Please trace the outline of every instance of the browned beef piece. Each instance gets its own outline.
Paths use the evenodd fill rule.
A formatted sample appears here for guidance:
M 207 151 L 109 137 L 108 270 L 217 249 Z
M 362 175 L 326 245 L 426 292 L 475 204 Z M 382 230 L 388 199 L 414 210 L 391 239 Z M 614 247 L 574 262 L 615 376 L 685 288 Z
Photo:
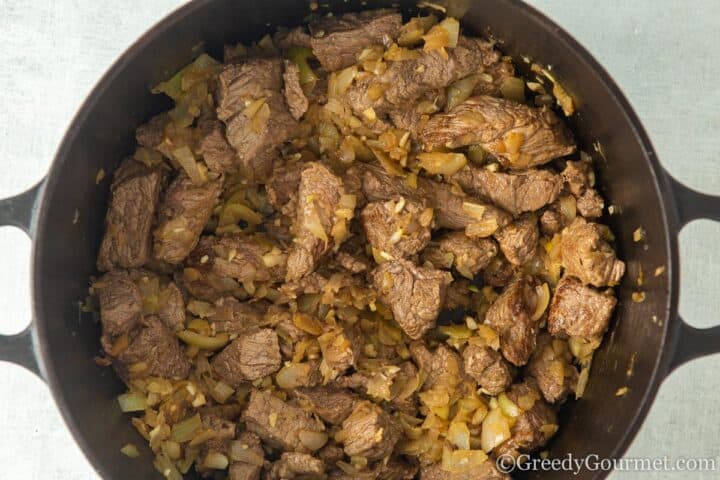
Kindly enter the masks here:
M 196 185 L 184 174 L 180 174 L 169 186 L 162 201 L 159 211 L 158 225 L 154 232 L 154 253 L 156 258 L 172 264 L 177 264 L 183 261 L 198 243 L 201 234 L 212 213 L 213 209 L 217 203 L 222 187 L 221 179 L 211 180 L 202 185 Z
M 536 384 L 532 378 L 528 378 L 523 383 L 513 384 L 507 392 L 509 399 L 525 411 L 517 417 L 515 424 L 511 428 L 511 438 L 499 445 L 493 452 L 499 455 L 509 455 L 516 458 L 522 453 L 530 453 L 546 444 L 557 430 L 558 421 L 555 410 L 543 400 Z M 530 409 L 526 408 L 531 398 L 536 398 Z
M 497 468 L 494 460 L 490 458 L 481 464 L 466 471 L 458 473 L 449 472 L 442 469 L 440 465 L 436 463 L 421 467 L 420 480 L 509 480 L 512 478 L 508 475 L 500 472 Z
M 555 339 L 545 333 L 538 338 L 538 345 L 527 366 L 526 373 L 536 379 L 538 387 L 547 401 L 553 403 L 564 401 L 568 394 L 575 391 L 578 377 L 577 369 L 571 363 L 573 358 L 566 341 Z
M 538 245 L 539 233 L 536 217 L 532 214 L 522 218 L 499 230 L 495 235 L 501 250 L 509 262 L 514 265 L 522 265 L 531 260 L 534 255 Z
M 164 130 L 166 126 L 171 120 L 169 115 L 165 112 L 164 112 L 153 117 L 147 122 L 136 129 L 136 140 L 139 145 L 148 148 L 155 149 L 163 142 L 164 136 Z
M 308 100 L 304 93 L 300 84 L 299 71 L 298 65 L 285 59 L 283 77 L 284 87 L 283 91 L 287 105 L 292 116 L 298 121 L 301 117 L 307 111 L 309 104 Z
M 404 130 L 409 131 L 412 139 L 415 140 L 429 118 L 429 114 L 418 111 L 421 102 L 428 102 L 434 106 L 433 109 L 437 111 L 444 107 L 447 99 L 446 88 L 430 90 L 423 93 L 418 100 L 418 106 L 413 108 L 404 108 L 396 107 L 389 111 L 388 115 L 395 127 Z
M 441 344 L 431 353 L 422 342 L 417 341 L 410 344 L 409 349 L 413 360 L 422 371 L 426 372 L 427 376 L 423 385 L 423 390 L 431 390 L 437 387 L 441 387 L 447 390 L 450 395 L 462 381 L 462 360 L 459 355 L 445 344 Z
M 236 151 L 244 171 L 253 182 L 265 183 L 270 176 L 277 153 L 276 148 L 289 137 L 296 124 L 289 112 L 282 95 L 282 61 L 278 58 L 254 58 L 238 64 L 226 65 L 218 76 L 218 98 L 217 117 L 225 123 L 228 142 Z M 254 105 L 253 109 L 245 109 L 250 105 Z
M 467 346 L 463 352 L 464 369 L 465 373 L 471 377 L 490 395 L 496 395 L 502 392 L 512 383 L 513 375 L 513 370 L 510 364 L 504 359 L 500 353 L 487 346 L 481 346 L 473 344 Z
M 270 204 L 277 210 L 287 216 L 291 216 L 295 214 L 297 207 L 298 190 L 302 171 L 306 167 L 302 161 L 294 162 L 289 161 L 277 166 L 266 184 L 266 189 Z
M 557 233 L 562 229 L 563 223 L 561 214 L 555 209 L 551 208 L 545 211 L 541 214 L 539 220 L 541 233 L 548 236 L 551 236 Z
M 210 115 L 204 115 L 199 118 L 198 124 L 201 134 L 198 144 L 198 152 L 203 158 L 210 171 L 221 173 L 233 173 L 237 171 L 240 166 L 240 161 L 235 150 L 228 142 L 225 133 L 225 128 L 222 122 L 214 118 L 214 114 Z
M 450 185 L 425 178 L 417 178 L 417 188 L 410 188 L 402 178 L 389 176 L 383 169 L 368 165 L 363 167 L 364 169 L 362 184 L 363 193 L 369 201 L 386 201 L 400 196 L 419 202 L 427 201 L 434 209 L 435 227 L 457 230 L 465 228 L 476 223 L 480 220 L 497 223 L 498 227 L 502 227 L 511 222 L 511 216 L 501 210 L 472 197 L 465 196 Z M 477 219 L 465 211 L 462 205 L 466 202 L 483 205 L 485 209 L 481 219 Z
M 202 460 L 210 452 L 222 453 L 226 456 L 229 452 L 229 445 L 231 440 L 235 438 L 236 434 L 236 424 L 233 422 L 213 414 L 206 414 L 201 415 L 202 423 L 202 428 L 213 432 L 216 435 L 202 444 L 202 450 L 200 456 Z M 196 465 L 199 471 L 208 470 L 207 468 L 202 468 L 202 461 Z
M 336 222 L 345 220 L 338 219 L 335 213 L 339 206 L 341 196 L 345 194 L 342 180 L 320 163 L 310 162 L 302 172 L 298 192 L 297 214 L 293 228 L 295 239 L 288 255 L 286 281 L 295 281 L 312 272 L 316 267 L 319 260 L 330 251 L 333 245 L 332 229 Z M 325 239 L 319 238 L 319 233 L 324 233 Z
M 237 461 L 232 463 L 229 468 L 228 480 L 260 480 L 260 476 L 264 457 L 264 453 L 260 439 L 256 434 L 248 431 L 243 431 L 237 439 L 248 453 L 246 455 L 248 461 Z
M 485 284 L 495 287 L 505 287 L 511 282 L 515 273 L 515 269 L 512 264 L 505 259 L 503 255 L 499 255 L 494 258 L 483 272 L 483 279 Z
M 336 17 L 330 17 L 322 18 L 309 25 L 312 36 L 311 42 L 313 53 L 327 71 L 335 71 L 353 65 L 357 60 L 356 56 L 365 48 L 372 45 L 384 45 L 387 39 L 393 39 L 397 37 L 402 24 L 401 14 L 389 9 L 374 10 L 355 13 L 349 13 Z
M 533 169 L 515 174 L 492 172 L 487 169 L 467 166 L 449 178 L 457 182 L 467 193 L 490 201 L 497 206 L 516 216 L 526 212 L 535 211 L 555 201 L 559 194 L 563 184 L 560 176 L 546 170 Z
M 607 330 L 612 313 L 617 301 L 613 296 L 600 292 L 589 286 L 585 286 L 576 278 L 565 276 L 560 281 L 555 289 L 555 293 L 551 301 L 548 317 L 548 330 L 551 334 L 562 338 L 569 337 L 580 337 L 586 339 L 591 339 L 599 337 Z
M 625 271 L 625 263 L 617 258 L 615 252 L 606 239 L 609 235 L 609 231 L 606 226 L 595 223 L 589 223 L 580 218 L 576 218 L 563 232 L 561 238 L 561 245 L 562 263 L 567 275 L 575 276 L 585 284 L 590 284 L 598 287 L 618 285 Z
M 576 206 L 579 213 L 585 218 L 592 219 L 602 216 L 602 212 L 604 207 L 604 200 L 597 191 L 597 190 L 590 188 L 577 198 Z
M 489 265 L 493 258 L 497 255 L 498 249 L 497 244 L 491 239 L 475 239 L 467 237 L 463 232 L 451 232 L 441 237 L 436 244 L 431 244 L 423 253 L 423 261 L 429 261 L 434 267 L 448 269 L 454 267 L 465 278 L 471 279 L 478 273 Z
M 371 273 L 373 284 L 379 295 L 380 300 L 390 306 L 396 321 L 410 338 L 419 339 L 430 329 L 434 327 L 436 320 L 444 301 L 446 287 L 449 282 L 446 273 L 436 269 L 420 267 L 407 260 L 394 260 L 382 264 Z
M 579 161 L 567 161 L 564 169 L 561 174 L 567 188 L 574 196 L 578 197 L 588 188 L 592 187 L 594 183 L 594 174 L 591 162 L 589 161 L 581 160 Z
M 301 442 L 299 433 L 303 431 L 314 432 L 321 432 L 325 430 L 321 421 L 315 419 L 311 414 L 304 411 L 296 406 L 281 400 L 268 391 L 252 390 L 248 405 L 241 418 L 246 424 L 247 430 L 256 433 L 265 443 L 274 448 L 280 448 L 286 451 L 292 451 L 310 453 L 310 449 Z
M 305 30 L 303 27 L 287 28 L 279 27 L 277 32 L 273 36 L 273 43 L 279 48 L 284 51 L 288 50 L 292 47 L 300 47 L 311 48 L 311 37 Z
M 158 300 L 159 306 L 157 314 L 161 321 L 173 331 L 183 330 L 186 318 L 185 309 L 185 300 L 181 291 L 174 282 L 169 282 L 168 285 L 161 289 Z
M 316 414 L 325 421 L 334 425 L 340 425 L 352 412 L 355 405 L 360 399 L 357 395 L 345 389 L 331 386 L 322 386 L 324 387 L 306 388 L 301 388 L 294 391 L 294 395 L 298 398 L 301 404 L 307 407 L 307 409 Z
M 284 265 L 279 264 L 269 268 L 262 258 L 270 249 L 265 238 L 249 236 L 241 233 L 235 233 L 223 237 L 211 236 L 203 236 L 188 258 L 187 266 L 193 268 L 202 273 L 211 273 L 221 278 L 232 278 L 241 282 L 248 281 L 264 282 L 281 280 L 284 275 Z
M 211 364 L 215 373 L 231 386 L 236 387 L 246 381 L 256 380 L 271 374 L 279 370 L 281 363 L 281 358 L 277 334 L 271 329 L 259 329 L 254 332 L 242 334 L 232 342 L 213 358 Z
M 350 254 L 346 252 L 341 251 L 336 254 L 335 258 L 339 265 L 350 272 L 355 274 L 367 271 L 370 267 L 369 261 L 363 256 Z
M 430 240 L 431 234 L 432 210 L 417 202 L 401 197 L 397 200 L 390 200 L 386 202 L 371 202 L 361 211 L 361 219 L 367 239 L 374 248 L 395 259 L 412 256 L 420 252 Z
M 528 276 L 520 276 L 513 281 L 493 303 L 488 310 L 485 317 L 485 324 L 497 331 L 500 337 L 501 350 L 505 358 L 511 363 L 517 366 L 526 364 L 531 354 L 535 350 L 539 326 L 531 317 L 534 312 L 537 299 L 535 289 L 538 281 Z
M 568 130 L 557 116 L 550 110 L 531 107 L 511 101 L 488 96 L 472 97 L 456 107 L 451 112 L 435 115 L 427 122 L 420 137 L 426 151 L 441 147 L 456 148 L 467 145 L 479 144 L 506 166 L 514 168 L 528 168 L 544 164 L 556 158 L 573 153 L 576 147 Z
M 128 347 L 116 357 L 116 367 L 123 378 L 132 377 L 155 376 L 174 379 L 183 379 L 188 376 L 191 366 L 178 339 L 170 329 L 156 316 L 151 316 L 144 319 L 145 325 L 131 336 Z
M 114 270 L 107 273 L 94 283 L 93 287 L 98 296 L 103 334 L 103 339 L 109 342 L 111 338 L 131 331 L 141 321 L 143 304 L 141 292 L 127 271 L 121 270 Z M 109 343 L 106 343 L 106 350 L 108 350 Z
M 214 304 L 214 313 L 208 317 L 212 329 L 218 333 L 234 333 L 238 334 L 245 333 L 256 328 L 262 324 L 264 315 L 269 305 L 261 302 L 240 302 L 236 299 L 232 297 L 224 297 L 217 300 Z
M 404 61 L 390 62 L 386 72 L 376 78 L 372 78 L 364 82 L 357 82 L 347 91 L 348 102 L 357 114 L 372 106 L 379 116 L 388 112 L 405 110 L 430 92 L 445 88 L 452 83 L 498 61 L 500 55 L 491 43 L 478 39 L 461 36 L 456 47 L 447 51 L 448 55 L 447 59 L 438 51 L 418 51 L 420 58 Z M 376 85 L 383 93 L 379 98 L 375 99 L 374 93 Z M 394 117 L 398 119 L 397 112 Z
M 150 260 L 151 246 L 151 230 L 162 186 L 162 175 L 159 170 L 151 169 L 132 159 L 125 159 L 117 169 L 111 189 L 110 201 L 105 220 L 105 231 L 97 259 L 97 268 L 101 271 L 110 271 L 113 267 L 130 268 L 141 267 Z
M 325 478 L 325 465 L 323 461 L 309 454 L 294 452 L 284 452 L 279 459 L 273 464 L 268 478 L 271 480 L 299 479 L 308 480 L 316 480 Z
M 401 431 L 388 413 L 378 406 L 368 401 L 361 401 L 356 404 L 350 416 L 343 421 L 341 435 L 345 453 L 350 456 L 362 456 L 371 461 L 380 459 L 389 456 L 401 435 Z

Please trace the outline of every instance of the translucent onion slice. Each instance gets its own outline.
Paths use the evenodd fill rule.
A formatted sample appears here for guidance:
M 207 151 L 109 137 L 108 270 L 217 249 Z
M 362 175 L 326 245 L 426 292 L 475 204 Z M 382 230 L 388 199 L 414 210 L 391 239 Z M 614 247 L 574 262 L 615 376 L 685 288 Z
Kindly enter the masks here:
M 481 447 L 485 452 L 489 452 L 510 438 L 511 434 L 508 420 L 499 408 L 495 408 L 489 412 L 483 421 L 481 433 Z

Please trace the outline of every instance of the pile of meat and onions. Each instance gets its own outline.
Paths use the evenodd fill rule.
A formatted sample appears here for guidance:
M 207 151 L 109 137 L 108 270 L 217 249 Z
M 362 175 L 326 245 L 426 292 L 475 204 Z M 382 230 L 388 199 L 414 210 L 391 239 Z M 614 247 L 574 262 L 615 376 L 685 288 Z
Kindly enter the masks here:
M 193 467 L 204 477 L 238 479 L 508 479 L 495 466 L 497 456 L 539 452 L 558 429 L 557 410 L 568 397 L 583 395 L 591 359 L 609 323 L 616 301 L 612 291 L 626 268 L 613 251 L 611 230 L 599 223 L 604 201 L 596 189 L 591 157 L 580 151 L 557 112 L 572 113 L 572 101 L 548 74 L 524 81 L 491 41 L 461 34 L 457 19 L 420 16 L 403 23 L 399 12 L 381 10 L 316 19 L 306 28 L 283 29 L 251 46 L 226 46 L 222 63 L 204 54 L 153 90 L 174 99 L 174 109 L 156 116 L 137 129 L 137 149 L 115 171 L 97 267 L 103 273 L 92 282 L 91 293 L 98 301 L 102 330 L 100 364 L 111 365 L 129 388 L 118 400 L 155 453 L 155 466 L 167 479 L 179 479 Z M 132 458 L 140 452 L 130 443 L 121 450 Z

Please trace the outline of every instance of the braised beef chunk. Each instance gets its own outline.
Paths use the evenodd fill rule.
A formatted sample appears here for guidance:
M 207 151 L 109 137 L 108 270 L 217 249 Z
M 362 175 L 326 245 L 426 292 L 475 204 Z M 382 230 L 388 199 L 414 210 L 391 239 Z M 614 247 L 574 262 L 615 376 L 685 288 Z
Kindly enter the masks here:
M 263 323 L 264 315 L 268 308 L 267 304 L 260 302 L 240 302 L 236 299 L 232 297 L 223 297 L 214 302 L 212 313 L 208 315 L 208 320 L 213 331 L 220 333 L 227 333 L 236 334 L 245 333 L 255 329 Z
M 295 214 L 297 207 L 298 190 L 302 171 L 304 170 L 305 166 L 302 162 L 292 162 L 288 161 L 281 165 L 277 166 L 266 184 L 266 189 L 269 202 L 276 210 L 281 212 L 287 216 L 291 216 Z
M 512 264 L 505 259 L 503 255 L 499 255 L 494 258 L 483 272 L 483 279 L 485 284 L 495 287 L 504 287 L 510 284 L 515 273 L 515 269 Z
M 363 193 L 369 201 L 387 201 L 401 196 L 419 202 L 427 201 L 434 210 L 435 227 L 457 230 L 466 228 L 480 222 L 493 222 L 500 227 L 504 226 L 511 222 L 511 217 L 503 211 L 474 198 L 464 196 L 454 188 L 447 184 L 424 178 L 417 178 L 417 188 L 410 187 L 403 179 L 389 175 L 381 169 L 368 166 L 363 173 L 362 186 Z M 480 219 L 468 213 L 465 203 L 471 203 L 485 208 Z
M 422 467 L 420 474 L 420 480 L 509 480 L 512 478 L 505 473 L 500 472 L 497 468 L 492 458 L 488 458 L 485 462 L 458 473 L 446 471 L 439 464 L 433 464 Z
M 243 431 L 238 437 L 236 441 L 242 448 L 243 454 L 241 460 L 235 461 L 229 466 L 229 471 L 228 480 L 260 480 L 260 476 L 264 459 L 264 453 L 260 439 L 256 434 L 248 431 Z
M 390 62 L 386 71 L 374 79 L 358 82 L 346 92 L 348 101 L 355 112 L 360 113 L 371 107 L 380 115 L 395 111 L 394 118 L 404 110 L 430 92 L 445 88 L 452 83 L 498 61 L 500 56 L 491 43 L 478 39 L 460 36 L 457 47 L 447 50 L 447 60 L 440 51 L 417 51 L 417 58 L 401 61 Z M 381 92 L 378 98 L 377 90 Z
M 549 209 L 541 214 L 539 221 L 542 234 L 549 236 L 551 236 L 559 232 L 562 228 L 562 216 L 557 210 L 553 209 Z
M 132 159 L 125 159 L 115 173 L 115 178 L 111 187 L 110 200 L 105 220 L 105 231 L 97 259 L 97 268 L 101 271 L 108 271 L 115 267 L 126 268 L 141 267 L 150 260 L 151 244 L 151 229 L 158 203 L 162 184 L 162 175 L 159 170 L 151 169 Z
M 306 453 L 292 452 L 284 452 L 278 461 L 273 464 L 268 478 L 272 480 L 298 479 L 309 480 L 316 480 L 325 478 L 325 465 L 323 461 L 312 456 Z
M 333 237 L 334 228 L 337 223 L 346 221 L 337 216 L 336 212 L 340 206 L 341 197 L 345 194 L 342 180 L 321 164 L 313 162 L 307 164 L 301 175 L 298 190 L 298 201 L 296 218 L 293 227 L 295 238 L 288 257 L 286 281 L 293 281 L 301 278 L 314 270 L 320 258 L 331 250 L 334 240 L 338 240 Z
M 158 292 L 158 304 L 157 315 L 164 324 L 173 331 L 183 330 L 186 318 L 185 309 L 185 300 L 181 291 L 174 282 L 170 282 Z
M 521 454 L 532 452 L 546 444 L 555 433 L 558 427 L 557 415 L 553 408 L 544 401 L 534 380 L 530 378 L 521 383 L 512 385 L 507 393 L 508 398 L 522 409 L 523 413 L 518 416 L 515 423 L 511 428 L 511 438 L 497 447 L 494 451 L 497 455 L 509 455 L 516 458 Z
M 599 337 L 607 330 L 612 313 L 617 301 L 613 296 L 600 292 L 589 286 L 585 286 L 575 278 L 566 276 L 561 279 L 556 288 L 555 293 L 551 301 L 548 317 L 548 330 L 551 334 L 562 338 L 569 337 L 580 337 L 586 339 L 593 339 Z
M 394 259 L 409 257 L 418 253 L 426 246 L 430 239 L 431 235 L 432 210 L 419 203 L 401 197 L 398 199 L 385 202 L 371 202 L 361 211 L 361 219 L 368 241 L 378 251 L 378 255 L 385 256 Z
M 500 346 L 504 357 L 511 363 L 517 366 L 526 364 L 535 347 L 539 327 L 537 320 L 532 318 L 535 310 L 536 297 L 535 288 L 538 282 L 530 276 L 520 276 L 513 281 L 493 303 L 486 313 L 485 324 L 497 331 L 500 337 Z
M 531 169 L 526 171 L 514 174 L 495 172 L 482 168 L 467 166 L 451 176 L 451 180 L 455 181 L 469 194 L 488 200 L 497 206 L 516 216 L 526 212 L 535 211 L 556 200 L 562 187 L 562 180 L 560 176 L 546 170 Z
M 595 223 L 589 223 L 580 218 L 576 218 L 571 225 L 564 229 L 561 238 L 562 263 L 567 275 L 576 276 L 583 284 L 590 284 L 597 287 L 613 286 L 618 284 L 625 272 L 625 263 L 617 259 L 615 252 L 606 239 L 609 237 L 609 230 L 606 226 Z
M 577 369 L 571 363 L 573 358 L 566 341 L 554 339 L 549 334 L 541 334 L 538 340 L 538 345 L 529 362 L 526 369 L 527 374 L 534 378 L 546 401 L 553 403 L 564 401 L 568 394 L 574 392 L 577 383 L 578 375 Z
M 328 386 L 326 387 L 304 388 L 295 390 L 294 394 L 299 400 L 301 405 L 306 405 L 309 410 L 317 415 L 325 421 L 334 425 L 340 425 L 352 412 L 355 405 L 360 399 L 357 395 L 345 389 Z
M 350 456 L 362 456 L 371 461 L 380 459 L 389 456 L 401 435 L 400 429 L 387 412 L 378 406 L 368 401 L 362 401 L 357 403 L 349 417 L 345 419 L 342 425 L 341 435 L 345 453 Z
M 425 262 L 429 262 L 436 268 L 455 268 L 463 277 L 471 279 L 490 264 L 493 258 L 497 255 L 498 249 L 497 245 L 492 239 L 471 239 L 462 232 L 451 232 L 440 238 L 436 244 L 431 244 L 423 253 L 422 257 Z
M 590 219 L 594 219 L 602 216 L 602 212 L 604 207 L 604 200 L 595 189 L 587 189 L 584 193 L 577 198 L 577 211 L 584 217 Z
M 397 322 L 409 337 L 413 339 L 419 339 L 430 329 L 434 327 L 439 312 L 444 302 L 445 291 L 448 281 L 447 274 L 435 269 L 420 267 L 407 260 L 394 260 L 383 263 L 372 272 L 372 282 L 381 300 L 389 305 Z
M 116 368 L 123 377 L 134 377 L 155 376 L 173 379 L 183 379 L 187 377 L 190 371 L 190 363 L 185 355 L 177 337 L 160 319 L 154 316 L 149 316 L 144 319 L 145 325 L 130 336 L 129 346 L 115 357 L 117 361 Z
M 500 353 L 487 346 L 481 346 L 470 343 L 463 352 L 464 370 L 466 374 L 473 378 L 484 391 L 491 395 L 496 395 L 502 392 L 512 383 L 513 373 L 511 365 L 504 359 Z
M 114 270 L 105 274 L 93 284 L 94 291 L 98 294 L 103 337 L 111 338 L 128 332 L 138 325 L 142 317 L 143 304 L 141 292 L 126 270 Z
M 240 162 L 236 152 L 233 147 L 229 144 L 225 135 L 225 129 L 223 123 L 214 118 L 214 114 L 199 117 L 198 124 L 201 134 L 198 144 L 198 152 L 203 158 L 210 171 L 221 173 L 234 173 L 240 168 Z
M 514 222 L 498 231 L 495 235 L 501 250 L 509 262 L 515 265 L 522 265 L 528 262 L 534 255 L 538 244 L 539 236 L 539 232 L 536 219 L 533 215 L 529 215 Z
M 591 161 L 581 160 L 579 161 L 567 161 L 564 169 L 561 174 L 567 188 L 574 196 L 579 197 L 588 188 L 592 187 L 594 183 L 594 173 L 592 169 Z
M 236 150 L 245 173 L 255 182 L 265 183 L 270 175 L 277 155 L 276 148 L 288 138 L 296 124 L 287 107 L 281 92 L 282 84 L 282 61 L 278 58 L 256 58 L 237 64 L 226 65 L 219 75 L 217 116 L 226 124 L 226 133 L 229 144 Z
M 311 48 L 311 37 L 305 30 L 303 27 L 288 28 L 280 27 L 273 37 L 273 43 L 279 48 L 284 51 L 286 51 L 293 47 L 298 47 Z
M 213 414 L 201 415 L 202 425 L 203 429 L 213 432 L 214 436 L 205 442 L 202 446 L 201 458 L 205 457 L 209 452 L 228 454 L 230 441 L 236 437 L 236 424 Z M 197 467 L 201 467 L 204 462 L 201 462 Z M 200 471 L 206 469 L 197 468 Z
M 234 340 L 212 359 L 212 366 L 215 373 L 231 386 L 237 387 L 244 381 L 250 381 L 262 378 L 279 370 L 281 363 L 281 358 L 277 334 L 272 329 L 261 329 L 254 332 L 241 334 L 238 338 Z
M 242 416 L 248 430 L 257 434 L 265 443 L 274 448 L 281 448 L 287 451 L 293 451 L 305 453 L 310 453 L 311 449 L 301 441 L 306 432 L 323 432 L 324 428 L 322 422 L 313 418 L 311 414 L 306 412 L 298 407 L 283 401 L 268 391 L 252 390 L 248 405 Z
M 207 236 L 202 237 L 188 258 L 187 264 L 200 274 L 209 273 L 221 278 L 230 278 L 243 282 L 263 282 L 280 280 L 284 274 L 284 265 L 281 260 L 283 256 L 278 256 L 278 263 L 268 268 L 264 255 L 271 254 L 273 246 L 263 237 L 250 236 L 240 233 L 227 235 L 223 237 Z
M 544 164 L 556 158 L 571 154 L 576 148 L 569 132 L 556 115 L 551 110 L 530 107 L 507 100 L 486 96 L 472 97 L 456 107 L 451 112 L 434 115 L 427 123 L 420 137 L 425 149 L 432 150 L 440 147 L 457 148 L 467 145 L 479 144 L 505 165 L 512 168 L 524 169 Z
M 356 63 L 358 54 L 366 47 L 376 44 L 381 45 L 385 44 L 387 40 L 397 38 L 402 22 L 402 15 L 392 10 L 383 9 L 372 11 L 366 11 L 358 13 L 349 13 L 336 17 L 323 18 L 309 25 L 312 36 L 311 42 L 313 53 L 327 71 L 335 71 L 349 66 Z
M 164 130 L 166 126 L 171 120 L 170 116 L 166 113 L 162 113 L 153 117 L 146 123 L 138 127 L 136 131 L 136 140 L 139 145 L 148 148 L 155 149 L 163 142 L 164 136 Z
M 302 89 L 300 82 L 300 73 L 298 65 L 285 59 L 283 78 L 284 86 L 283 93 L 291 114 L 298 121 L 308 109 L 309 103 Z
M 445 390 L 451 394 L 462 380 L 462 360 L 456 352 L 444 344 L 439 345 L 432 353 L 421 342 L 417 341 L 410 344 L 409 348 L 412 358 L 421 370 L 427 374 L 422 389 L 425 391 L 436 389 Z
M 201 234 L 212 213 L 213 209 L 218 201 L 222 185 L 221 180 L 210 180 L 202 185 L 196 185 L 184 174 L 180 174 L 169 186 L 162 201 L 159 211 L 158 225 L 154 232 L 154 253 L 156 258 L 175 265 L 183 261 L 198 243 Z

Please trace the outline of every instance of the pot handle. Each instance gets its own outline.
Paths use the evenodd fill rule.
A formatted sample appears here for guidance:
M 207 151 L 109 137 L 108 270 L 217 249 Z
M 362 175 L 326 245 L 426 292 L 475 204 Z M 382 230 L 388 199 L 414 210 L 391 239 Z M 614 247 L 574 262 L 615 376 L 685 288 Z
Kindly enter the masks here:
M 45 185 L 45 178 L 30 189 L 16 196 L 0 201 L 0 226 L 14 226 L 19 228 L 32 238 L 34 234 L 35 213 Z M 35 355 L 33 336 L 33 321 L 25 330 L 15 335 L 0 335 L 0 361 L 8 361 L 24 367 L 42 378 L 37 359 Z
M 720 326 L 704 329 L 700 329 L 690 326 L 679 317 L 680 327 L 678 331 L 675 350 L 669 366 L 669 372 L 690 360 L 720 352 Z M 714 196 L 695 191 L 674 179 L 669 173 L 665 172 L 678 209 L 679 231 L 688 223 L 697 219 L 707 219 L 720 221 L 720 196 Z

